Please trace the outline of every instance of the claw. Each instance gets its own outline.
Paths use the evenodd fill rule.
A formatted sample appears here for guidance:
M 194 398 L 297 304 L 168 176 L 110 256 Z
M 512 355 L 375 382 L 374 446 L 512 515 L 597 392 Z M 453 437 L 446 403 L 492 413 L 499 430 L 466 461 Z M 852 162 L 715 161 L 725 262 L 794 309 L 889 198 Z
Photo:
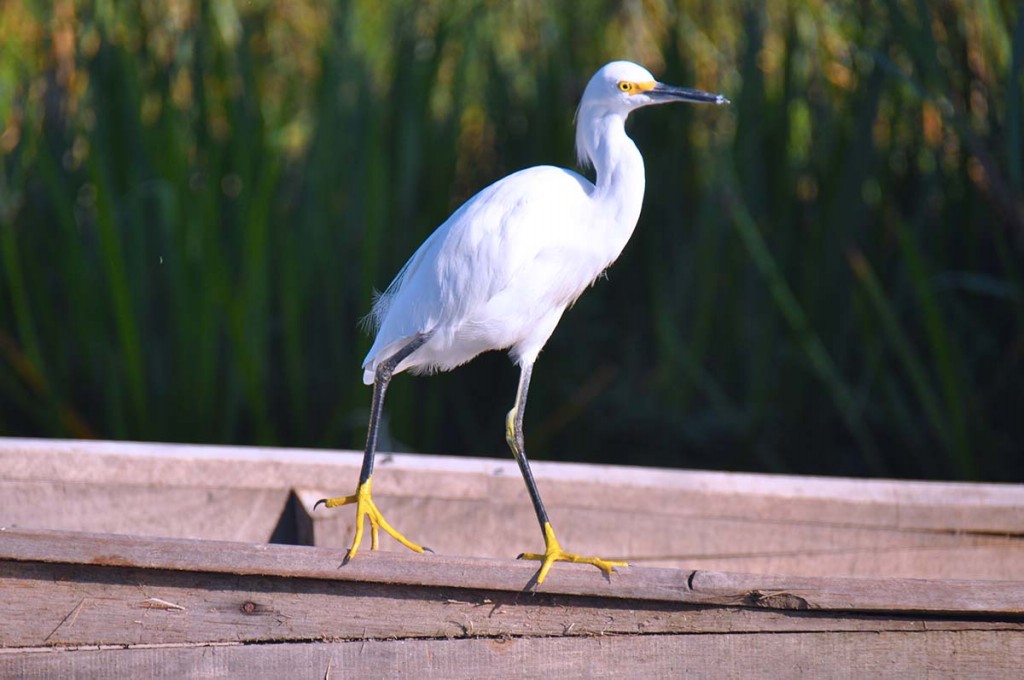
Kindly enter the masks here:
M 554 562 L 561 561 L 590 564 L 600 569 L 609 577 L 613 572 L 615 567 L 623 567 L 628 566 L 628 562 L 608 560 L 595 557 L 585 557 L 564 551 L 559 544 L 550 523 L 545 523 L 544 529 L 546 549 L 544 554 L 532 553 L 521 553 L 517 559 L 541 561 L 542 565 L 536 579 L 538 585 L 544 582 Z
M 355 494 L 341 497 L 321 499 L 314 504 L 314 510 L 322 504 L 327 508 L 339 507 L 350 504 L 356 504 L 356 529 L 352 544 L 348 551 L 342 565 L 347 564 L 358 552 L 364 533 L 364 519 L 369 521 L 371 532 L 371 550 L 377 550 L 379 546 L 379 529 L 382 529 L 407 548 L 416 552 L 423 553 L 425 549 L 409 540 L 391 526 L 384 518 L 372 499 L 371 494 L 372 478 L 359 486 Z

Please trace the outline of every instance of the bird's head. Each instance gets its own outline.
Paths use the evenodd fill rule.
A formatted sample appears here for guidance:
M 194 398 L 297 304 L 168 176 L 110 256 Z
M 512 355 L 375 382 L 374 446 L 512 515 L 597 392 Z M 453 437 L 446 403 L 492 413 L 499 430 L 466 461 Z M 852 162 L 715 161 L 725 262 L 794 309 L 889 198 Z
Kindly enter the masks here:
M 599 142 L 594 122 L 606 116 L 624 119 L 632 111 L 640 107 L 675 102 L 726 104 L 730 102 L 726 97 L 699 90 L 668 85 L 658 82 L 648 70 L 637 64 L 626 61 L 616 61 L 607 64 L 595 73 L 586 87 L 577 112 L 577 153 L 582 166 L 592 165 L 596 147 Z
M 721 95 L 693 89 L 672 86 L 658 82 L 648 70 L 637 64 L 626 61 L 615 61 L 604 66 L 592 77 L 586 88 L 581 101 L 581 109 L 593 106 L 598 108 L 625 114 L 637 108 L 650 105 L 675 102 L 727 104 L 729 100 Z

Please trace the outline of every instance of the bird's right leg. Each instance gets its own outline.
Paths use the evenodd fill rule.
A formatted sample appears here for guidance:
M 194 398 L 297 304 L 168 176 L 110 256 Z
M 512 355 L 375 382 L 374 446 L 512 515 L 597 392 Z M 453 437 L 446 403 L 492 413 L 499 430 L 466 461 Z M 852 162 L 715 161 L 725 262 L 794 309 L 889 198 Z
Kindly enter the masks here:
M 521 374 L 515 402 L 506 419 L 506 440 L 521 471 L 545 539 L 545 553 L 525 553 L 518 555 L 520 559 L 541 561 L 542 565 L 536 578 L 537 585 L 543 583 L 554 562 L 561 561 L 590 564 L 597 567 L 610 576 L 615 567 L 628 566 L 626 562 L 607 560 L 595 557 L 585 557 L 563 550 L 556 537 L 540 495 L 526 455 L 523 430 L 523 418 L 532 370 L 532 364 L 526 364 L 521 369 Z
M 429 334 L 419 334 L 415 338 L 386 360 L 380 363 L 376 369 L 370 418 L 365 452 L 356 493 L 348 496 L 320 499 L 314 506 L 314 510 L 321 504 L 328 508 L 338 507 L 350 504 L 356 504 L 356 527 L 353 542 L 346 555 L 344 564 L 356 555 L 364 533 L 364 519 L 368 520 L 371 528 L 371 550 L 378 549 L 378 532 L 381 528 L 403 545 L 414 551 L 422 553 L 425 549 L 407 539 L 386 521 L 371 497 L 372 476 L 382 409 L 386 390 L 397 366 L 406 358 L 424 344 L 430 338 Z

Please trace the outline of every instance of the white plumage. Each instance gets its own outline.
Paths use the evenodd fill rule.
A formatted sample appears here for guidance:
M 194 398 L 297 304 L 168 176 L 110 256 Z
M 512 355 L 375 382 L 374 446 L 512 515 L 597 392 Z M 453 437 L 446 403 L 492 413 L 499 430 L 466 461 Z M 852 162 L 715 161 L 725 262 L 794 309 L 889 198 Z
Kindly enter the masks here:
M 427 342 L 398 365 L 395 372 L 448 370 L 466 362 L 485 350 L 509 348 L 518 365 L 534 362 L 566 308 L 620 255 L 638 221 L 645 187 L 643 159 L 623 127 L 629 112 L 641 106 L 679 99 L 682 89 L 663 87 L 660 93 L 650 72 L 631 62 L 614 62 L 601 69 L 588 84 L 578 112 L 576 144 L 581 163 L 596 168 L 597 184 L 570 170 L 543 165 L 519 171 L 487 187 L 466 202 L 424 242 L 377 301 L 371 314 L 378 335 L 363 364 L 365 384 L 372 384 L 377 365 L 419 334 L 431 334 Z M 621 91 L 620 82 L 651 88 L 635 92 Z M 706 95 L 700 100 L 721 103 L 725 98 Z
M 395 373 L 405 370 L 448 370 L 466 362 L 485 350 L 511 348 L 515 361 L 534 361 L 566 308 L 616 258 L 622 247 L 612 250 L 607 243 L 617 224 L 607 215 L 601 215 L 592 196 L 595 187 L 576 173 L 553 167 L 538 167 L 520 171 L 484 189 L 460 208 L 422 244 L 385 293 L 378 298 L 372 315 L 380 321 L 376 340 L 364 363 L 364 382 L 372 384 L 377 365 L 419 333 L 432 333 L 430 339 L 398 366 Z M 588 215 L 586 235 L 580 230 L 580 215 Z M 616 239 L 624 245 L 629 233 Z
M 726 103 L 724 96 L 659 84 L 647 70 L 633 63 L 620 61 L 607 64 L 591 78 L 577 112 L 576 150 L 582 165 L 595 168 L 595 183 L 568 169 L 541 166 L 519 171 L 485 188 L 460 207 L 418 249 L 375 303 L 369 319 L 377 337 L 363 363 L 364 381 L 375 386 L 367 446 L 356 495 L 322 500 L 329 507 L 357 503 L 357 530 L 347 558 L 353 557 L 361 541 L 364 516 L 370 520 L 375 548 L 379 526 L 409 548 L 423 551 L 388 525 L 370 497 L 374 455 L 384 395 L 392 375 L 407 370 L 426 372 L 452 369 L 491 349 L 508 349 L 521 371 L 515 402 L 506 419 L 506 438 L 522 472 L 545 538 L 546 553 L 521 556 L 544 562 L 536 581 L 542 583 L 554 560 L 591 563 L 607 572 L 625 563 L 577 556 L 559 548 L 525 456 L 522 420 L 533 365 L 566 309 L 620 255 L 639 219 L 645 186 L 642 154 L 624 131 L 629 112 L 644 106 L 675 101 Z

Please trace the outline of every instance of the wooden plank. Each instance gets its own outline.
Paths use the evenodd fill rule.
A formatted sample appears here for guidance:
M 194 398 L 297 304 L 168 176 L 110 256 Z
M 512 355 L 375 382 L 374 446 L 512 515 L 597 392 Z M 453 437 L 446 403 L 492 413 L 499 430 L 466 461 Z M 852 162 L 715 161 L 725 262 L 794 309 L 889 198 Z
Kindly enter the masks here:
M 553 508 L 562 542 L 576 551 L 628 561 L 636 565 L 802 575 L 847 575 L 875 577 L 1015 579 L 1024 560 L 1024 542 L 1021 538 L 813 524 L 799 525 L 708 518 L 694 522 L 674 523 L 670 517 L 639 513 Z M 283 489 L 160 487 L 93 483 L 70 485 L 52 482 L 0 481 L 4 523 L 8 526 L 236 541 L 268 541 L 278 525 L 288 492 Z M 391 521 L 413 538 L 442 552 L 500 558 L 543 548 L 529 502 L 508 504 L 425 498 L 406 498 L 378 494 L 378 501 Z M 354 530 L 354 513 L 349 509 L 312 512 L 311 507 L 323 492 L 300 492 L 303 522 L 313 527 L 313 544 L 347 548 Z M 647 526 L 671 526 L 671 530 L 649 531 Z M 384 536 L 386 546 L 398 547 Z
M 595 510 L 554 506 L 549 509 L 561 542 L 568 549 L 637 565 L 789 574 L 807 576 L 840 575 L 863 577 L 1017 579 L 1024 560 L 1024 540 L 1019 536 L 999 536 L 893 528 L 827 524 L 814 521 L 769 522 L 758 517 L 738 518 L 707 517 L 684 521 L 664 513 L 639 512 L 613 507 Z M 376 500 L 390 522 L 412 539 L 441 552 L 499 558 L 544 548 L 532 508 L 526 498 L 512 503 L 472 500 L 400 497 L 379 493 Z M 325 492 L 300 490 L 296 493 L 313 528 L 313 545 L 347 547 L 354 532 L 355 512 L 350 508 L 313 511 L 313 505 Z M 398 549 L 398 544 L 383 536 L 387 549 Z
M 524 593 L 444 587 L 427 587 L 296 578 L 183 572 L 63 564 L 7 563 L 0 567 L 0 638 L 6 648 L 22 647 L 247 642 L 258 643 L 321 639 L 427 638 L 624 635 L 745 632 L 753 633 L 870 631 L 1015 630 L 1024 635 L 1024 620 L 1007 617 L 919 617 L 900 614 L 858 615 L 817 611 L 794 612 L 768 608 L 698 606 L 669 602 L 624 600 L 543 593 Z
M 663 513 L 679 517 L 761 517 L 778 520 L 818 518 L 819 523 L 928 529 L 995 534 L 1024 534 L 1024 485 L 918 482 L 712 472 L 540 462 L 533 463 L 538 481 L 545 485 L 545 495 L 567 507 L 594 508 L 614 507 Z M 80 482 L 90 481 L 172 486 L 317 489 L 337 494 L 349 492 L 362 461 L 359 452 L 114 442 L 8 439 L 0 438 L 0 478 Z M 375 490 L 394 496 L 510 501 L 525 497 L 518 471 L 511 460 L 381 453 L 378 462 Z
M 1024 487 L 840 480 L 539 464 L 538 477 L 563 543 L 575 550 L 644 559 L 648 564 L 733 565 L 811 573 L 990 575 L 1003 581 L 828 578 L 729 573 L 709 569 L 625 568 L 608 579 L 590 566 L 558 564 L 542 587 L 534 588 L 535 562 L 365 551 L 341 568 L 341 548 L 284 546 L 0 527 L 0 677 L 106 676 L 207 677 L 395 676 L 413 672 L 426 677 L 571 676 L 858 677 L 1005 677 L 1017 672 L 1024 655 L 1024 587 L 1019 572 L 1024 521 Z M 361 454 L 133 444 L 0 440 L 0 525 L 23 524 L 132 531 L 217 533 L 226 538 L 264 534 L 292 489 L 298 492 L 288 511 L 321 542 L 348 543 L 351 512 L 310 513 L 316 497 L 351 491 Z M 403 530 L 445 552 L 491 550 L 505 555 L 540 545 L 518 470 L 511 461 L 382 455 L 374 490 L 385 514 Z
M 276 489 L 216 488 L 134 485 L 97 482 L 70 484 L 59 481 L 0 480 L 0 523 L 25 529 L 45 529 L 113 533 L 149 536 L 257 542 L 269 541 L 280 520 L 290 493 L 287 488 Z
M 603 636 L 584 638 L 531 638 L 435 640 L 383 640 L 255 645 L 232 645 L 84 650 L 72 652 L 51 650 L 0 654 L 0 676 L 31 680 L 56 677 L 86 677 L 209 678 L 220 677 L 325 679 L 355 677 L 397 678 L 401 677 L 467 679 L 490 677 L 515 678 L 564 677 L 611 678 L 633 677 L 654 678 L 782 678 L 805 677 L 854 678 L 1005 678 L 1017 676 L 1024 661 L 1024 636 L 1016 632 L 923 631 L 882 633 L 820 633 Z
M 1024 486 L 850 480 L 642 469 L 636 468 L 537 463 L 535 473 L 562 543 L 575 551 L 652 566 L 817 576 L 989 579 L 1017 580 L 1024 557 Z M 23 526 L 239 540 L 263 540 L 289 489 L 296 489 L 303 504 L 300 520 L 312 527 L 314 544 L 341 548 L 349 544 L 354 516 L 350 509 L 310 511 L 317 497 L 350 492 L 362 458 L 359 453 L 98 442 L 62 442 L 0 439 L 0 524 Z M 389 520 L 412 538 L 445 553 L 498 558 L 540 548 L 540 535 L 519 473 L 512 461 L 382 454 L 375 479 L 375 496 Z
M 340 552 L 324 548 L 155 538 L 138 539 L 115 535 L 0 530 L 0 560 L 95 565 L 263 576 L 268 575 L 341 581 L 518 592 L 531 588 L 537 563 L 428 555 L 366 551 L 340 569 Z M 809 578 L 645 568 L 621 568 L 609 579 L 588 565 L 558 564 L 536 592 L 708 605 L 740 606 L 800 611 L 811 610 L 848 611 L 852 612 L 994 614 L 1019 616 L 1024 613 L 1024 583 L 1000 581 L 935 581 L 891 579 Z

